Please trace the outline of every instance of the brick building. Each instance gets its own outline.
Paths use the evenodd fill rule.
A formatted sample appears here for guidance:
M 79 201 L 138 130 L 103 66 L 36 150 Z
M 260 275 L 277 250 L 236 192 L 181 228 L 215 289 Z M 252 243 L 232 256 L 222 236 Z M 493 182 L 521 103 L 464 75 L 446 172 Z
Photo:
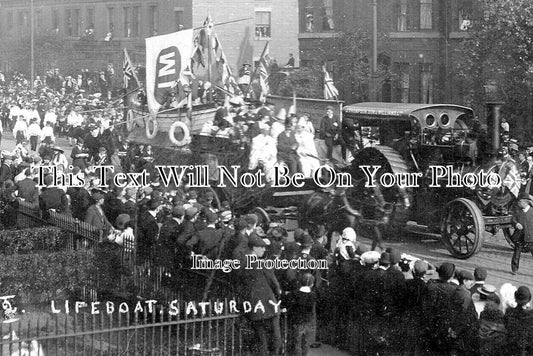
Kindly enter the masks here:
M 378 63 L 390 69 L 393 74 L 392 79 L 382 82 L 377 95 L 378 101 L 406 102 L 420 103 L 425 102 L 441 102 L 453 100 L 457 90 L 446 74 L 450 72 L 450 66 L 454 45 L 462 38 L 468 35 L 468 26 L 478 13 L 474 0 L 377 0 Z M 327 49 L 342 32 L 362 31 L 372 35 L 373 19 L 373 0 L 299 0 L 299 25 L 300 59 L 303 66 L 312 64 L 318 61 L 325 61 L 329 70 L 334 72 L 334 80 L 340 78 L 343 74 L 336 59 L 335 51 L 332 47 L 324 58 L 316 58 L 315 48 Z M 345 94 L 342 98 L 348 102 L 354 101 L 347 94 L 350 88 L 340 88 Z M 372 49 L 368 48 L 368 60 Z
M 278 60 L 281 64 L 285 64 L 289 53 L 294 53 L 298 62 L 298 0 L 234 0 L 230 2 L 222 0 L 138 0 L 132 1 L 114 0 L 33 0 L 34 8 L 35 33 L 56 35 L 73 42 L 80 68 L 103 69 L 107 62 L 113 62 L 116 68 L 120 68 L 122 60 L 122 48 L 127 48 L 134 62 L 144 63 L 145 49 L 144 38 L 154 35 L 174 32 L 182 26 L 186 29 L 200 27 L 210 13 L 215 24 L 237 20 L 241 21 L 215 27 L 216 31 L 231 66 L 236 72 L 243 62 L 257 61 L 266 41 L 270 41 L 270 55 Z M 30 31 L 30 0 L 0 0 L 0 40 L 28 38 Z M 9 53 L 5 53 L 2 68 L 16 68 L 16 63 L 9 63 Z M 29 72 L 29 68 L 18 68 Z

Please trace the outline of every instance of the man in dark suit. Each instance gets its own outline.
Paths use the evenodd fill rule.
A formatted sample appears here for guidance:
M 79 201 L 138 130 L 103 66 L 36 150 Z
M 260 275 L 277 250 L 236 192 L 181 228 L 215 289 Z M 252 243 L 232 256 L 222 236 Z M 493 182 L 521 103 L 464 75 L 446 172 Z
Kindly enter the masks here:
M 252 310 L 245 314 L 250 321 L 256 337 L 252 347 L 252 351 L 253 355 L 278 355 L 281 350 L 280 309 L 278 302 L 281 292 L 280 286 L 272 269 L 259 268 L 256 263 L 247 264 L 248 258 L 245 257 L 241 262 L 241 268 L 237 270 L 239 274 L 242 288 L 241 291 L 243 300 L 251 302 Z M 265 254 L 267 245 L 261 238 L 254 236 L 249 239 L 248 249 L 245 255 L 251 258 L 261 259 Z M 260 301 L 265 308 L 254 308 Z
M 158 243 L 158 252 L 155 257 L 155 259 L 158 263 L 160 265 L 168 267 L 173 267 L 175 263 L 175 251 L 177 247 L 177 238 L 181 232 L 185 213 L 184 207 L 180 205 L 178 206 L 174 206 L 171 211 L 171 218 L 164 222 L 161 228 Z
M 32 175 L 31 168 L 27 168 L 25 171 L 25 179 L 16 183 L 18 191 L 18 196 L 23 199 L 27 202 L 32 204 L 38 202 L 38 194 L 37 183 L 32 179 Z
M 528 287 L 524 286 L 520 286 L 515 293 L 515 299 L 517 306 L 511 309 L 507 309 L 504 320 L 505 327 L 507 331 L 507 348 L 506 350 L 508 355 L 531 355 L 533 351 L 533 313 L 528 307 L 531 301 L 531 293 Z
M 60 213 L 71 215 L 70 211 L 68 198 L 63 190 L 56 187 L 52 186 L 53 182 L 53 178 L 50 174 L 44 177 L 44 182 L 46 186 L 42 191 L 39 197 L 39 205 L 45 219 L 48 217 L 48 210 L 53 209 Z
M 208 257 L 210 259 L 217 259 L 219 250 L 223 235 L 221 230 L 216 228 L 216 224 L 218 220 L 218 215 L 210 211 L 205 211 L 207 226 L 205 229 L 198 231 L 197 235 L 198 237 L 198 252 L 203 255 Z
M 149 209 L 144 211 L 141 213 L 137 223 L 137 256 L 139 261 L 143 262 L 152 258 L 153 254 L 153 250 L 155 246 L 159 232 L 159 228 L 156 217 L 159 212 L 163 207 L 162 200 L 160 199 L 152 199 L 149 203 Z
M 512 237 L 512 239 L 515 243 L 513 256 L 511 262 L 511 266 L 512 274 L 516 275 L 518 273 L 521 251 L 529 251 L 533 256 L 533 211 L 529 194 L 526 192 L 521 192 L 518 197 L 518 205 L 519 209 L 516 209 L 513 214 L 513 222 L 515 226 L 515 231 Z
M 191 245 L 190 240 L 194 239 L 197 232 L 195 225 L 195 223 L 198 218 L 199 210 L 194 207 L 190 207 L 185 210 L 185 216 L 182 222 L 180 232 L 177 237 L 176 258 L 177 263 L 186 265 L 190 263 L 190 259 Z
M 334 143 L 339 138 L 340 126 L 338 120 L 334 116 L 333 107 L 329 105 L 326 109 L 326 115 L 322 119 L 320 123 L 320 139 L 325 140 L 325 144 L 327 148 L 327 159 L 332 160 L 332 156 Z

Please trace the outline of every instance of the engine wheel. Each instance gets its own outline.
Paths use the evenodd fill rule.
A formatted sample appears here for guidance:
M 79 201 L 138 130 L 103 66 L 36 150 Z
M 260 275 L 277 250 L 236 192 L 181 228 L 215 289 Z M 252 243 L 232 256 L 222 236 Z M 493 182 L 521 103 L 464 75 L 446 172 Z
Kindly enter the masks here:
M 447 205 L 444 214 L 441 230 L 441 238 L 446 247 L 455 258 L 466 259 L 477 253 L 481 248 L 484 241 L 485 223 L 481 212 L 475 203 L 468 199 L 460 198 L 454 200 Z

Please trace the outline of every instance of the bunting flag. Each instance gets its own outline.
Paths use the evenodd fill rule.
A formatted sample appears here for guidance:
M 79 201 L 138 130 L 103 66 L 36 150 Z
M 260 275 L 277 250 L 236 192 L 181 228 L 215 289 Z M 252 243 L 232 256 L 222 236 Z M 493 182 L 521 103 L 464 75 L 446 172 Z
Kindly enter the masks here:
M 329 100 L 337 100 L 338 98 L 339 93 L 333 82 L 333 81 L 330 75 L 327 71 L 325 66 L 323 66 L 324 78 L 324 99 Z
M 267 42 L 263 51 L 262 57 L 260 58 L 259 65 L 259 80 L 261 89 L 261 93 L 260 100 L 264 102 L 269 92 L 269 84 L 268 80 L 269 78 L 269 74 L 268 69 L 270 64 L 269 49 L 269 42 Z
M 123 88 L 126 88 L 125 89 L 129 88 L 129 84 L 132 79 L 137 79 L 135 75 L 134 69 L 133 67 L 126 48 L 124 48 L 123 72 Z

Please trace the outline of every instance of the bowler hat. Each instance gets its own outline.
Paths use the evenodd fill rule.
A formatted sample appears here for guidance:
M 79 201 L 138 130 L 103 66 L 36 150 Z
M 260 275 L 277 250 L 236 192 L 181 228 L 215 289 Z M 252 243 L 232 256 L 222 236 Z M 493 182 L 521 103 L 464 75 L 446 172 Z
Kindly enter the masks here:
M 391 264 L 390 255 L 388 252 L 383 252 L 381 255 L 380 260 L 380 264 L 385 265 L 389 265 Z
M 516 291 L 514 295 L 516 300 L 517 304 L 522 305 L 524 305 L 528 303 L 531 299 L 531 293 L 528 287 L 524 286 L 520 286 Z
M 476 281 L 483 281 L 485 280 L 487 276 L 487 272 L 486 268 L 482 267 L 476 267 L 474 271 L 474 276 Z

